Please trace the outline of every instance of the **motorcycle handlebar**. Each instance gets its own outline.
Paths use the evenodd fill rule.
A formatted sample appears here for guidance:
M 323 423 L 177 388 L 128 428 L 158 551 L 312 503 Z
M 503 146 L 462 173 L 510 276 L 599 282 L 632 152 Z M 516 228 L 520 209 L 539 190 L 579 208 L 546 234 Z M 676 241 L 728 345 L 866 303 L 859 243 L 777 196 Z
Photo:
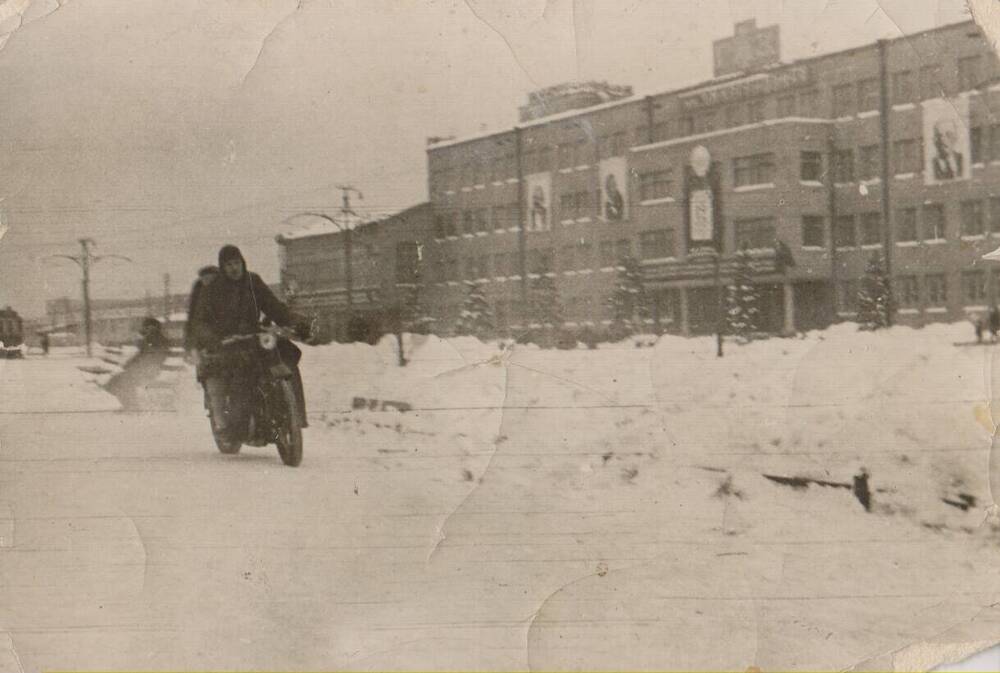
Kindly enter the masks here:
M 279 338 L 293 339 L 295 335 L 293 330 L 278 326 L 269 326 L 271 327 L 262 328 L 253 333 L 243 334 L 236 334 L 222 339 L 221 344 L 224 347 L 237 343 L 256 339 L 260 333 L 270 333 Z

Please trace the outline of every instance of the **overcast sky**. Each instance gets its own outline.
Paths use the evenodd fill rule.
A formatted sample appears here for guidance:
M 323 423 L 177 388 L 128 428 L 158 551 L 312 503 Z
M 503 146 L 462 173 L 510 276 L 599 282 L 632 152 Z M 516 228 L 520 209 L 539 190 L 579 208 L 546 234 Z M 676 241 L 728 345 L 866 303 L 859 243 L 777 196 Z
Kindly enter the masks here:
M 46 260 L 45 255 L 78 252 L 77 237 L 93 237 L 99 252 L 128 255 L 135 263 L 104 260 L 93 269 L 94 297 L 160 295 L 168 272 L 175 292 L 188 290 L 196 268 L 214 260 L 217 247 L 229 241 L 243 247 L 251 267 L 271 282 L 277 279 L 276 233 L 288 228 L 281 220 L 306 209 L 336 211 L 340 196 L 333 186 L 346 181 L 363 191 L 360 212 L 403 208 L 426 199 L 425 137 L 511 127 L 528 90 L 572 79 L 602 79 L 634 86 L 638 93 L 671 88 L 711 77 L 711 40 L 731 34 L 734 22 L 755 17 L 760 25 L 780 24 L 784 60 L 825 52 L 966 19 L 961 0 L 489 0 L 404 2 L 397 0 L 0 0 L 0 218 L 10 229 L 0 243 L 0 305 L 10 304 L 29 316 L 43 313 L 45 299 L 79 294 L 79 271 L 71 262 Z

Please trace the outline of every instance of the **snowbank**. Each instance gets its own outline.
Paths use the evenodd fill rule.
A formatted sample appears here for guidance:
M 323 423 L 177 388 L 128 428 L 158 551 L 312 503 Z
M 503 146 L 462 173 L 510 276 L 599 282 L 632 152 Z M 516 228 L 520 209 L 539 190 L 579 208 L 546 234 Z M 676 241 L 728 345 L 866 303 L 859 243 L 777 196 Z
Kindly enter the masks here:
M 348 414 L 355 398 L 406 403 L 413 412 L 358 410 L 355 415 L 392 414 L 406 431 L 443 426 L 472 438 L 484 452 L 514 419 L 513 410 L 583 410 L 571 428 L 557 428 L 567 442 L 622 451 L 628 443 L 654 443 L 653 452 L 732 475 L 749 475 L 756 490 L 787 489 L 789 497 L 817 497 L 815 486 L 807 495 L 763 478 L 762 474 L 807 477 L 847 484 L 864 469 L 870 474 L 876 501 L 895 512 L 908 512 L 929 526 L 967 519 L 964 510 L 941 503 L 964 492 L 982 503 L 988 496 L 985 473 L 992 430 L 989 410 L 991 365 L 1000 348 L 955 346 L 970 335 L 966 322 L 915 329 L 902 327 L 872 333 L 847 324 L 793 338 L 726 344 L 724 358 L 716 358 L 714 338 L 661 337 L 652 348 L 636 348 L 633 340 L 592 350 L 545 350 L 480 342 L 473 338 L 442 339 L 432 336 L 406 335 L 407 367 L 398 367 L 395 340 L 388 337 L 377 345 L 334 345 L 305 351 L 304 371 L 311 408 L 317 413 Z M 829 496 L 851 511 L 861 506 L 853 497 Z M 607 413 L 616 413 L 625 421 L 609 423 Z

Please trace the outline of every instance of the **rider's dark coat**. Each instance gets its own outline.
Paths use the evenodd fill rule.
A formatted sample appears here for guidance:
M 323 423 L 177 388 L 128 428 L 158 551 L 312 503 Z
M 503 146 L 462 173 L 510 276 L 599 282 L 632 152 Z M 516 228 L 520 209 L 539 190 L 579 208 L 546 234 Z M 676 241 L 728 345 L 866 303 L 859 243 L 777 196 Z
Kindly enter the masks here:
M 226 257 L 239 258 L 243 263 L 244 272 L 239 280 L 233 281 L 224 272 L 213 282 L 202 290 L 191 318 L 191 335 L 195 348 L 211 350 L 217 348 L 223 338 L 236 334 L 244 334 L 256 331 L 262 314 L 278 325 L 287 326 L 292 324 L 294 316 L 288 307 L 278 299 L 258 275 L 247 270 L 245 261 L 236 246 L 225 246 L 220 253 L 220 269 L 224 264 Z

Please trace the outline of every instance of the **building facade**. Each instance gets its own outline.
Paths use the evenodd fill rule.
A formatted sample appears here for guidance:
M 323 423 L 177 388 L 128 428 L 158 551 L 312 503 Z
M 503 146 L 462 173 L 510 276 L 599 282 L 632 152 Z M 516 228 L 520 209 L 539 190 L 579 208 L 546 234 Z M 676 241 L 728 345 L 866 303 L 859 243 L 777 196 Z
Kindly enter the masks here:
M 897 321 L 914 324 L 959 318 L 994 302 L 1000 276 L 984 269 L 978 257 L 1000 244 L 1000 70 L 986 40 L 972 21 L 788 64 L 776 62 L 778 30 L 745 24 L 715 52 L 728 60 L 715 71 L 727 73 L 698 86 L 617 100 L 528 120 L 504 131 L 433 143 L 427 148 L 431 230 L 421 258 L 431 311 L 446 324 L 458 317 L 469 283 L 482 285 L 502 329 L 524 329 L 532 320 L 528 304 L 533 282 L 545 276 L 554 280 L 567 326 L 597 326 L 611 322 L 610 296 L 626 255 L 639 259 L 652 306 L 651 328 L 686 333 L 710 332 L 719 318 L 717 284 L 731 281 L 736 251 L 749 250 L 761 292 L 764 327 L 774 331 L 810 329 L 853 316 L 859 285 L 874 254 L 887 264 L 898 306 Z M 742 71 L 730 72 L 736 62 L 749 65 Z
M 379 334 L 384 327 L 387 312 L 401 303 L 413 302 L 424 288 L 419 272 L 424 248 L 432 239 L 430 205 L 425 203 L 382 218 L 364 221 L 354 216 L 335 216 L 334 221 L 278 236 L 281 284 L 285 297 L 294 309 L 317 315 L 326 333 L 340 339 L 356 340 Z M 347 290 L 348 280 L 351 287 L 350 296 Z

